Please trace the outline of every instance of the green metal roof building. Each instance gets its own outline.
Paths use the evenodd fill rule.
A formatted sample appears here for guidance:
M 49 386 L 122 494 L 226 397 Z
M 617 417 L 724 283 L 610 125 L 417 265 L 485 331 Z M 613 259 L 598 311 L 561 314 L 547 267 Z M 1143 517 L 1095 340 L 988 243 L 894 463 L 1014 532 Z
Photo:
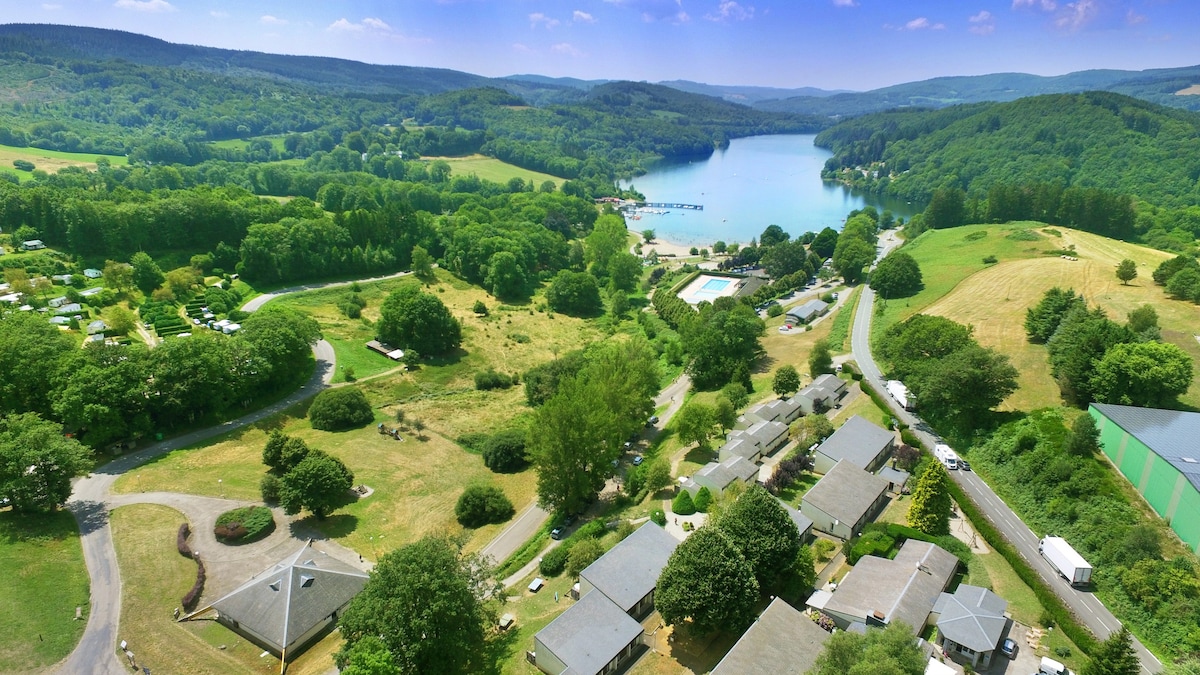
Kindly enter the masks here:
M 1103 451 L 1159 515 L 1163 517 L 1186 545 L 1195 551 L 1200 551 L 1200 413 L 1185 412 L 1095 403 L 1088 410 L 1097 422 Z

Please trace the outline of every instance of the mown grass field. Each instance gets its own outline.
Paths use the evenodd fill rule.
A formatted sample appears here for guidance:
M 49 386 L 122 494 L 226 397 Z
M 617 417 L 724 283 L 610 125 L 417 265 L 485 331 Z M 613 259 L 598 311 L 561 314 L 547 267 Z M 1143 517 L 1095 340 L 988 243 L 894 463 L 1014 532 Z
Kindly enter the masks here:
M 1005 410 L 1028 410 L 1062 404 L 1058 389 L 1049 372 L 1045 347 L 1027 342 L 1023 326 L 1026 310 L 1037 303 L 1047 289 L 1057 286 L 1081 292 L 1092 306 L 1102 306 L 1114 320 L 1123 321 L 1129 312 L 1145 303 L 1155 306 L 1164 338 L 1192 354 L 1198 375 L 1183 402 L 1200 407 L 1200 345 L 1192 335 L 1199 329 L 1194 305 L 1170 299 L 1150 278 L 1154 268 L 1171 254 L 1083 232 L 1035 223 L 1017 223 L 1005 225 L 974 225 L 925 233 L 903 248 L 920 263 L 926 288 L 911 298 L 887 301 L 877 313 L 872 326 L 872 340 L 877 345 L 887 327 L 918 312 L 943 316 L 973 327 L 978 342 L 1007 354 L 1020 373 L 1018 390 L 1000 406 Z M 1116 264 L 1128 257 L 1137 263 L 1139 277 L 1125 287 L 1115 277 Z M 1044 252 L 1073 246 L 1075 262 Z M 995 255 L 999 263 L 989 265 L 981 262 L 984 256 Z
M 260 657 L 262 649 L 211 619 L 177 623 L 172 618 L 172 613 L 196 580 L 196 563 L 179 554 L 175 546 L 178 527 L 186 518 L 176 510 L 159 505 L 134 505 L 118 508 L 111 513 L 111 526 L 122 578 L 122 597 L 120 633 L 137 657 L 139 667 L 144 666 L 155 672 L 170 672 L 185 663 L 187 673 L 222 675 L 231 673 L 271 675 L 279 672 L 280 661 L 273 656 Z M 332 669 L 331 655 L 341 640 L 335 632 L 315 644 L 289 665 L 288 672 L 294 675 L 316 675 Z M 248 576 L 259 570 L 247 570 Z
M 491 157 L 476 154 L 464 157 L 425 157 L 421 159 L 430 161 L 439 160 L 446 161 L 451 167 L 452 176 L 475 174 L 481 179 L 503 184 L 515 177 L 528 181 L 532 180 L 536 190 L 544 181 L 551 181 L 560 188 L 565 179 L 548 174 L 522 168 Z
M 278 152 L 284 151 L 284 136 L 280 135 L 272 135 L 270 136 L 263 136 L 244 139 L 229 139 L 218 141 L 213 141 L 208 144 L 213 147 L 227 149 L 245 149 L 252 141 L 265 140 L 269 141 L 274 149 Z
M 29 672 L 54 664 L 67 656 L 82 636 L 90 608 L 88 580 L 77 527 L 73 516 L 65 511 L 44 515 L 20 515 L 4 510 L 0 515 L 0 578 L 4 578 L 5 590 L 0 596 L 0 631 L 6 638 L 0 645 L 0 672 Z M 75 621 L 75 607 L 82 607 L 82 620 Z
M 0 171 L 16 175 L 23 181 L 31 178 L 31 172 L 17 170 L 12 163 L 16 160 L 25 160 L 35 164 L 35 169 L 52 173 L 69 166 L 80 166 L 95 170 L 97 158 L 102 157 L 106 159 L 113 165 L 125 165 L 129 162 L 125 156 L 107 155 L 100 155 L 92 153 L 73 153 L 29 147 L 19 147 L 0 145 Z

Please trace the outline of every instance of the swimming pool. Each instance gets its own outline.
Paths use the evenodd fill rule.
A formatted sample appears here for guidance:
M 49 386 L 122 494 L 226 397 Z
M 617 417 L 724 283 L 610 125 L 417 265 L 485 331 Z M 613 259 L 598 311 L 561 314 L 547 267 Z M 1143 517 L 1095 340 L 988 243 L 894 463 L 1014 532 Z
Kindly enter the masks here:
M 718 293 L 725 290 L 732 282 L 732 280 L 726 279 L 718 279 L 714 278 L 708 280 L 702 287 L 700 290 L 710 292 Z

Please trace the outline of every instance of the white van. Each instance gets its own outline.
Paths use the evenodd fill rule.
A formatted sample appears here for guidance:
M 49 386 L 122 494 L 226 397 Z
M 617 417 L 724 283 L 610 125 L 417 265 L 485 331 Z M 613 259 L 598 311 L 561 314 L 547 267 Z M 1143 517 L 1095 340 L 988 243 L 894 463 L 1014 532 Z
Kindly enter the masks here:
M 1062 663 L 1047 657 L 1042 657 L 1040 662 L 1039 675 L 1071 675 L 1069 670 Z

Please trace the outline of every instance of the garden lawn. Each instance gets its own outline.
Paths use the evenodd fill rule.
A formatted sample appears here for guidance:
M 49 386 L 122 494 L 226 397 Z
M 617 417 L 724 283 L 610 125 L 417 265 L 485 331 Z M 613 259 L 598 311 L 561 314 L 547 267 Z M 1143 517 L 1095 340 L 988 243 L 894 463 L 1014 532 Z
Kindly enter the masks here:
M 197 447 L 175 451 L 122 476 L 113 488 L 117 493 L 159 490 L 254 501 L 260 499 L 259 483 L 266 470 L 260 457 L 270 430 L 278 428 L 342 460 L 355 474 L 355 484 L 366 484 L 376 490 L 370 497 L 341 507 L 322 522 L 309 517 L 306 522 L 370 559 L 428 534 L 463 532 L 454 517 L 454 505 L 465 487 L 473 482 L 490 483 L 502 488 L 518 512 L 534 500 L 535 475 L 531 469 L 517 474 L 491 474 L 478 455 L 472 454 L 428 428 L 421 442 L 412 431 L 402 431 L 403 443 L 378 433 L 373 424 L 359 429 L 335 433 L 313 430 L 306 419 L 282 414 L 254 426 L 241 429 Z M 481 548 L 507 524 L 503 523 L 469 531 L 468 550 Z
M 120 634 L 137 657 L 139 665 L 163 673 L 187 663 L 187 672 L 196 674 L 259 673 L 269 675 L 279 672 L 280 661 L 273 656 L 259 657 L 263 650 L 213 620 L 199 620 L 179 623 L 172 620 L 172 613 L 196 579 L 196 563 L 180 555 L 176 548 L 177 530 L 186 517 L 174 509 L 156 505 L 132 505 L 118 508 L 111 513 L 111 527 L 122 579 Z M 335 633 L 314 645 L 289 666 L 288 672 L 294 675 L 307 675 L 327 672 L 332 666 L 328 642 L 340 640 Z M 200 605 L 216 598 L 205 592 Z M 247 577 L 257 570 L 247 570 Z
M 0 645 L 0 672 L 30 671 L 56 663 L 68 655 L 82 636 L 90 606 L 88 577 L 74 517 L 67 510 L 45 515 L 22 515 L 0 510 L 0 578 L 4 578 L 5 590 L 0 596 L 0 631 L 6 638 Z M 75 607 L 83 607 L 82 621 L 75 621 Z
M 525 169 L 487 156 L 476 154 L 464 157 L 426 157 L 421 159 L 430 161 L 440 159 L 450 164 L 452 176 L 463 176 L 474 174 L 481 179 L 503 184 L 515 177 L 527 181 L 532 180 L 536 190 L 546 181 L 551 181 L 560 188 L 565 179 L 548 174 Z

